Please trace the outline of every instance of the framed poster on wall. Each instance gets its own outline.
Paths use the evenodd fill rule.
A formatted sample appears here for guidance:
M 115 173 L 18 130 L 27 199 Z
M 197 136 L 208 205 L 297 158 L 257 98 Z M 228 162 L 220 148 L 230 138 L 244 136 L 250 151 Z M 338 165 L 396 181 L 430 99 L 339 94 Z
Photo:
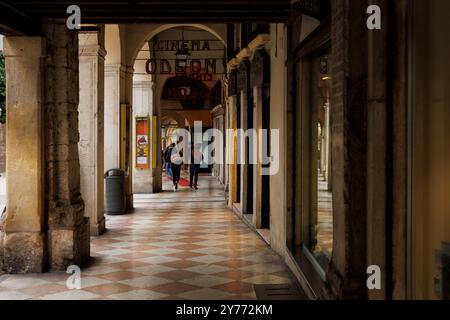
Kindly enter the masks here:
M 149 117 L 136 117 L 136 169 L 150 169 L 150 124 Z
M 153 143 L 152 148 L 152 168 L 155 169 L 156 169 L 157 160 L 157 156 L 158 152 L 157 149 L 157 145 L 156 140 L 158 136 L 157 133 L 157 116 L 153 116 L 152 119 L 152 135 L 155 143 Z

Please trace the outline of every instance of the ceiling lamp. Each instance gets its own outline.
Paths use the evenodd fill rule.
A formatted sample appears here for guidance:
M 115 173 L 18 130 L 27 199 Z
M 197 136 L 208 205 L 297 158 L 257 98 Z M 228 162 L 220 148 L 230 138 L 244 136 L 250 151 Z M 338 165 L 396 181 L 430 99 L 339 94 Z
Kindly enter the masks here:
M 176 53 L 177 66 L 180 67 L 185 68 L 187 65 L 187 61 L 189 54 L 190 56 L 188 49 L 186 48 L 180 48 Z M 182 27 L 182 43 L 184 43 L 184 27 Z

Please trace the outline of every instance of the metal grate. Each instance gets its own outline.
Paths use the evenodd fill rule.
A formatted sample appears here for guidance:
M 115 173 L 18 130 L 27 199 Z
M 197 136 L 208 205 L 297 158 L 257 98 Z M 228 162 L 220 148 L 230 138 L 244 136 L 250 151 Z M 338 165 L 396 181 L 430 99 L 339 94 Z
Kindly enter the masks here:
M 257 299 L 260 300 L 307 300 L 307 296 L 296 286 L 293 284 L 260 284 L 262 285 L 255 284 L 254 287 Z

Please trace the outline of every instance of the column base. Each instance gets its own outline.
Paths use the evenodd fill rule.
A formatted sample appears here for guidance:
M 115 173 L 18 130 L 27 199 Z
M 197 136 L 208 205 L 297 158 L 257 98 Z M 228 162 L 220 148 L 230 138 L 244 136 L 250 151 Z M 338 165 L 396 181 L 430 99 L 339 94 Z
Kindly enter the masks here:
M 73 229 L 54 229 L 49 231 L 50 257 L 50 269 L 57 271 L 65 271 L 68 266 L 73 265 L 82 266 L 90 259 L 90 227 L 89 218 L 84 218 L 82 222 Z
M 162 171 L 157 171 L 159 170 L 163 170 L 160 168 L 156 168 L 158 169 L 153 169 L 152 183 L 151 186 L 151 193 L 158 193 L 162 192 L 163 188 L 162 187 Z
M 45 261 L 44 234 L 37 232 L 16 232 L 14 233 L 3 233 L 2 239 L 0 242 L 4 242 L 0 247 L 3 247 L 3 270 L 7 273 L 12 274 L 35 273 L 40 273 L 44 272 L 46 266 Z
M 133 210 L 134 208 L 134 199 L 133 194 L 127 194 L 126 197 L 126 209 L 129 210 Z
M 367 300 L 367 292 L 366 281 L 363 277 L 359 279 L 354 279 L 344 278 L 339 272 L 335 266 L 333 262 L 329 266 L 327 273 L 327 281 L 329 285 L 328 290 L 322 294 L 324 299 L 341 300 Z
M 91 223 L 90 226 L 90 236 L 99 236 L 103 234 L 106 230 L 106 221 L 104 215 L 99 223 Z

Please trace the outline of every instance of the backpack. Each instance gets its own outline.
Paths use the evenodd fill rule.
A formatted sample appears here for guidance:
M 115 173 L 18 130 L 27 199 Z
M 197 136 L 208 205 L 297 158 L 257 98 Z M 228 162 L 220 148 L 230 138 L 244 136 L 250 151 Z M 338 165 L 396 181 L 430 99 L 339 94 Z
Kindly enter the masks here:
M 171 158 L 172 148 L 168 148 L 165 152 L 164 155 L 164 159 L 167 163 L 171 163 Z

